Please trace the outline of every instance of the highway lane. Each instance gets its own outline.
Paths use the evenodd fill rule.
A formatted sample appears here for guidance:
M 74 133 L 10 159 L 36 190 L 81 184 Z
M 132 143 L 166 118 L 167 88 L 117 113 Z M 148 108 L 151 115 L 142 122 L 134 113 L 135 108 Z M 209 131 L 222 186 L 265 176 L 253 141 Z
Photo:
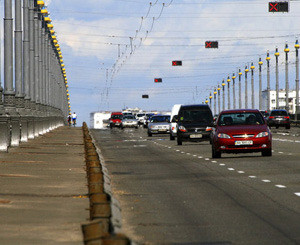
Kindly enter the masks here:
M 147 242 L 151 244 L 199 244 L 203 243 L 222 244 L 300 244 L 300 144 L 299 129 L 285 130 L 273 130 L 273 157 L 261 157 L 259 153 L 247 154 L 223 154 L 221 159 L 211 159 L 211 147 L 209 143 L 185 143 L 181 146 L 177 146 L 176 141 L 170 141 L 168 136 L 159 136 L 147 137 L 146 131 L 141 128 L 137 130 L 131 129 L 120 130 L 116 129 L 103 131 L 93 130 L 93 134 L 101 150 L 111 176 L 113 192 L 121 204 L 123 220 L 123 230 L 136 241 L 143 243 Z

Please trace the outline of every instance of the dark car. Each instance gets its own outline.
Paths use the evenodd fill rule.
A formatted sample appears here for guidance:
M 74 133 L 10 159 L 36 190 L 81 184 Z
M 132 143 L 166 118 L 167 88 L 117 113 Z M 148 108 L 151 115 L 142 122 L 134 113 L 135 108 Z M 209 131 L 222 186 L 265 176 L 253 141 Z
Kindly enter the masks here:
M 290 129 L 290 117 L 287 111 L 285 110 L 279 109 L 277 110 L 272 110 L 269 116 L 267 121 L 270 128 L 273 126 L 274 126 L 277 128 L 281 127 L 285 127 L 286 129 Z
M 213 125 L 213 118 L 211 110 L 209 106 L 200 104 L 201 105 L 182 105 L 179 111 L 176 119 L 177 123 L 177 144 L 181 146 L 183 141 L 190 141 L 195 142 L 206 141 L 210 141 L 210 136 Z
M 267 124 L 262 115 L 258 110 L 248 109 L 243 110 L 228 110 L 221 112 L 219 116 L 213 132 L 212 139 L 212 158 L 220 158 L 222 153 L 238 153 L 261 152 L 263 156 L 272 156 L 272 136 Z
M 265 119 L 266 121 L 268 119 L 269 115 L 268 111 L 262 110 L 260 111 L 263 116 Z

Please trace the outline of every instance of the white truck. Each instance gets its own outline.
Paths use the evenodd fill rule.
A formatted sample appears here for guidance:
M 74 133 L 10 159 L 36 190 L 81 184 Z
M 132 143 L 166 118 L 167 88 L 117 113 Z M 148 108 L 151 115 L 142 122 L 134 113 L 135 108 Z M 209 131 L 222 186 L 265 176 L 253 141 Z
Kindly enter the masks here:
M 170 119 L 170 140 L 175 140 L 175 138 L 177 135 L 177 123 L 175 122 L 173 122 L 173 117 L 176 115 L 178 115 L 178 113 L 181 107 L 181 104 L 175 104 L 172 108 Z

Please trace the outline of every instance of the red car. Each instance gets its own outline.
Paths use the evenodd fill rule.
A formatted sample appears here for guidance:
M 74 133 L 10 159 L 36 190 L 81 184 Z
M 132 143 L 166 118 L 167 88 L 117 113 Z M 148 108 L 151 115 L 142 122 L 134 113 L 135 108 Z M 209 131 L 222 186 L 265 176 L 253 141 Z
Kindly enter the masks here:
M 222 111 L 219 116 L 212 134 L 212 158 L 220 158 L 222 153 L 238 153 L 261 152 L 263 156 L 272 156 L 272 136 L 270 131 L 265 120 L 262 115 L 258 110 L 248 109 L 243 109 L 239 110 L 230 110 Z
M 110 124 L 110 128 L 117 127 L 121 127 L 122 120 L 123 116 L 122 112 L 113 112 L 112 111 L 111 116 L 109 120 Z

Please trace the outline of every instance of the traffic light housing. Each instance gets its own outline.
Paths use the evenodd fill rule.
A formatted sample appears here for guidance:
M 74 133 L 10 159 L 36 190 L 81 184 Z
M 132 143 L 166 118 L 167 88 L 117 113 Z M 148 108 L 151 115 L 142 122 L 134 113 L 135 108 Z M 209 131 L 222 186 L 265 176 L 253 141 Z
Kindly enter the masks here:
M 206 41 L 205 44 L 205 48 L 218 48 L 218 41 Z
M 155 78 L 154 81 L 156 83 L 162 83 L 162 78 Z
M 149 97 L 149 95 L 142 95 L 142 98 L 148 99 Z
M 289 2 L 287 1 L 283 2 L 269 2 L 269 12 L 289 12 Z
M 178 61 L 172 61 L 172 66 L 182 66 L 182 61 L 180 60 L 176 60 Z

